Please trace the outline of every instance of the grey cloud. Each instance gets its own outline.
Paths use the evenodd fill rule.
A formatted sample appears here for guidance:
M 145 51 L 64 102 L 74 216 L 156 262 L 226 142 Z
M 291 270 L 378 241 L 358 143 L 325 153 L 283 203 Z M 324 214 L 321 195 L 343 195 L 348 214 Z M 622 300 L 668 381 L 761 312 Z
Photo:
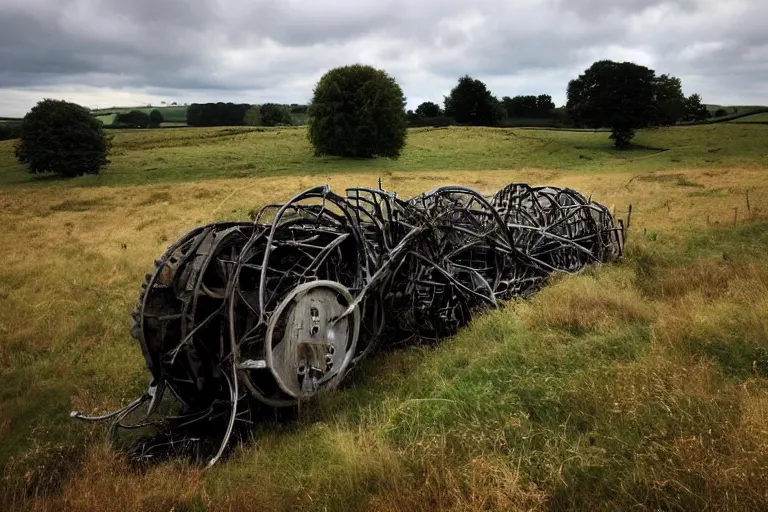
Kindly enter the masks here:
M 497 96 L 548 92 L 562 104 L 567 81 L 599 58 L 637 59 L 661 72 L 681 77 L 686 92 L 699 92 L 710 102 L 768 103 L 768 92 L 756 85 L 768 81 L 768 33 L 764 29 L 768 5 L 760 0 L 519 0 L 479 0 L 473 3 L 456 0 L 394 0 L 387 2 L 368 0 L 203 0 L 192 2 L 181 0 L 2 0 L 0 7 L 0 91 L 43 90 L 63 92 L 84 87 L 138 91 L 163 96 L 260 101 L 306 101 L 318 76 L 331 67 L 359 61 L 385 68 L 398 79 L 408 97 L 440 100 L 460 75 L 469 74 L 498 85 Z

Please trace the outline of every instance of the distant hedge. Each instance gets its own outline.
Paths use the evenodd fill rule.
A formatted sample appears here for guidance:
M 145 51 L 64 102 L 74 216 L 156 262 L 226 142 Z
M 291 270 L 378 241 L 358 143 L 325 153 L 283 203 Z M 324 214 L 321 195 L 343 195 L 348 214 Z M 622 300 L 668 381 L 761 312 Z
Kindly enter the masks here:
M 187 112 L 187 124 L 191 126 L 237 126 L 244 125 L 244 120 L 246 112 L 251 108 L 251 104 L 239 104 L 218 102 L 201 104 L 194 103 L 189 106 Z
M 15 139 L 20 137 L 21 129 L 21 122 L 0 122 L 0 140 L 6 140 Z
M 454 124 L 453 119 L 444 115 L 432 117 L 420 117 L 416 115 L 409 115 L 407 119 L 407 125 L 410 127 L 445 127 Z
M 129 112 L 117 114 L 112 124 L 113 127 L 128 128 L 148 128 L 151 122 L 150 115 L 139 110 L 133 110 Z

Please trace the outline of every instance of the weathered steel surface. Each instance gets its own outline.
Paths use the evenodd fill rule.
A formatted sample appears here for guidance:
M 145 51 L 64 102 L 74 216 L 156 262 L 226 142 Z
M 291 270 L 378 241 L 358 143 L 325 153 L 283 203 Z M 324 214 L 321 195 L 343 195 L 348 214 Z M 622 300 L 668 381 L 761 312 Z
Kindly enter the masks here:
M 221 456 L 237 423 L 249 424 L 268 410 L 295 406 L 323 389 L 336 388 L 350 369 L 379 346 L 418 340 L 437 340 L 453 334 L 479 309 L 497 306 L 499 300 L 528 296 L 553 272 L 576 272 L 589 263 L 614 261 L 621 255 L 625 236 L 622 221 L 615 222 L 608 209 L 573 190 L 512 183 L 490 197 L 460 186 L 441 187 L 405 201 L 382 189 L 353 188 L 338 196 L 327 185 L 309 189 L 286 203 L 264 207 L 251 222 L 224 222 L 198 227 L 177 240 L 157 262 L 142 287 L 132 333 L 139 342 L 152 379 L 148 393 L 125 408 L 108 416 L 91 418 L 72 412 L 77 419 L 112 420 L 114 429 L 157 428 L 171 444 L 198 440 L 206 425 L 218 425 L 224 435 L 209 465 Z M 158 407 L 164 396 L 178 404 L 173 415 Z M 157 444 L 140 444 L 133 455 L 147 456 Z M 149 401 L 142 418 L 127 425 L 127 418 Z

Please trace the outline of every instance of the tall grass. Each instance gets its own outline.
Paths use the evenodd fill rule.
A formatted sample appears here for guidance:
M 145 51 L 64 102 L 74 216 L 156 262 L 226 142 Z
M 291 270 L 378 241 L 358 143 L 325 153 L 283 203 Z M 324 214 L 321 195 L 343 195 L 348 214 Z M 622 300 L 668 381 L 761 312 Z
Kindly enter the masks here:
M 281 199 L 318 182 L 329 182 L 337 191 L 349 186 L 375 186 L 378 173 L 311 173 L 282 176 L 143 185 L 140 170 L 109 187 L 12 186 L 0 189 L 0 222 L 4 227 L 0 256 L 0 467 L 0 510 L 298 510 L 760 510 L 768 507 L 768 358 L 768 222 L 766 218 L 768 190 L 759 156 L 746 156 L 752 162 L 742 167 L 681 167 L 647 173 L 638 168 L 612 172 L 599 165 L 574 172 L 550 168 L 490 171 L 381 172 L 385 187 L 409 195 L 444 183 L 462 183 L 487 192 L 515 180 L 575 187 L 625 216 L 634 204 L 627 256 L 617 265 L 589 268 L 575 276 L 558 276 L 530 301 L 511 301 L 499 310 L 479 315 L 468 328 L 444 343 L 393 350 L 370 359 L 339 389 L 303 408 L 295 422 L 264 424 L 227 460 L 207 472 L 176 460 L 143 470 L 132 469 L 105 443 L 103 428 L 72 422 L 69 410 L 104 411 L 126 402 L 145 388 L 148 380 L 138 346 L 129 338 L 129 316 L 142 277 L 165 247 L 191 226 L 216 219 L 244 218 L 254 206 Z M 122 150 L 150 160 L 166 149 L 180 163 L 204 155 L 203 149 L 242 134 L 211 130 L 197 141 L 185 129 L 165 142 L 126 133 Z M 450 153 L 451 137 L 428 139 L 439 159 Z M 287 150 L 275 159 L 285 165 L 300 154 Z M 735 141 L 709 141 L 736 153 Z M 502 158 L 488 141 L 488 158 Z M 293 143 L 271 135 L 276 145 Z

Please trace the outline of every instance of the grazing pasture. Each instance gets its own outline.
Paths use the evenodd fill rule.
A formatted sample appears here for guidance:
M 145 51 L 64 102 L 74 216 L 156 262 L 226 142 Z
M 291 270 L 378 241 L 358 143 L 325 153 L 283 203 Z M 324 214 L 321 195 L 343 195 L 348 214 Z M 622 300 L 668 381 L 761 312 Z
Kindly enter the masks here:
M 768 183 L 768 126 L 726 123 L 639 131 L 634 150 L 616 151 L 605 132 L 475 128 L 412 129 L 400 160 L 348 160 L 313 157 L 304 128 L 230 128 L 115 131 L 110 165 L 100 175 L 68 180 L 32 176 L 13 160 L 13 141 L 0 142 L 0 305 L 0 468 L 0 510 L 384 510 L 756 510 L 768 508 Z M 466 185 L 488 193 L 512 181 L 574 187 L 624 217 L 633 205 L 626 257 L 617 265 L 589 268 L 576 276 L 558 276 L 530 301 L 514 301 L 476 318 L 468 328 L 440 345 L 404 348 L 376 355 L 352 374 L 344 387 L 303 408 L 294 422 L 257 425 L 253 440 L 208 472 L 178 460 L 134 471 L 107 444 L 103 427 L 72 422 L 69 411 L 104 412 L 142 393 L 148 382 L 139 346 L 129 337 L 130 314 L 144 275 L 169 244 L 193 226 L 210 221 L 246 218 L 252 209 L 326 182 L 338 191 L 351 186 L 376 186 L 379 177 L 386 188 L 407 196 L 444 184 Z
M 740 118 L 731 122 L 746 123 L 768 123 L 768 113 L 764 112 L 765 113 L 761 113 L 755 114 Z

